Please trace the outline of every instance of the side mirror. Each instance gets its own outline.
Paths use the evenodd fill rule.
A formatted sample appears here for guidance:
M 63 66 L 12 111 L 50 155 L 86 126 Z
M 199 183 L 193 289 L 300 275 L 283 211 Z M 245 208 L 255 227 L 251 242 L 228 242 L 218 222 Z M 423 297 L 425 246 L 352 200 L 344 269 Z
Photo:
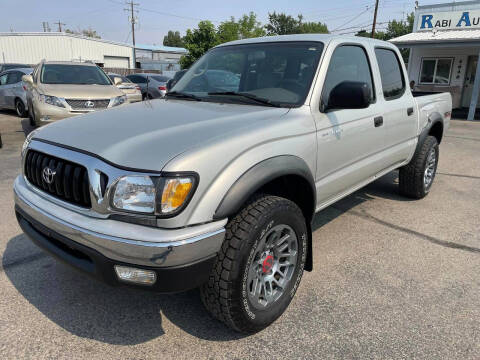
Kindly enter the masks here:
M 33 84 L 33 79 L 32 75 L 24 75 L 23 74 L 22 79 L 25 83 L 32 84 Z
M 122 84 L 123 81 L 122 80 L 120 77 L 114 77 L 114 85 L 117 85 L 115 86 Z
M 372 91 L 369 85 L 364 82 L 344 81 L 333 88 L 330 93 L 328 101 L 324 110 L 333 109 L 356 109 L 367 108 L 370 104 L 372 100 Z

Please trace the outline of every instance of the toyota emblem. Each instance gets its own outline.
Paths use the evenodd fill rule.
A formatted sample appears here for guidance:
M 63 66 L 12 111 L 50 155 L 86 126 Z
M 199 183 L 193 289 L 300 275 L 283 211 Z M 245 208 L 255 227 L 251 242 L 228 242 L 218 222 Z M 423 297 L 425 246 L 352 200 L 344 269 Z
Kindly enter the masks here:
M 88 108 L 93 108 L 95 105 L 96 104 L 92 101 L 89 100 L 85 102 L 85 107 Z
M 54 171 L 48 167 L 45 167 L 43 170 L 42 175 L 43 179 L 45 182 L 45 183 L 49 184 L 49 185 L 53 183 L 55 174 L 56 174 L 56 171 Z

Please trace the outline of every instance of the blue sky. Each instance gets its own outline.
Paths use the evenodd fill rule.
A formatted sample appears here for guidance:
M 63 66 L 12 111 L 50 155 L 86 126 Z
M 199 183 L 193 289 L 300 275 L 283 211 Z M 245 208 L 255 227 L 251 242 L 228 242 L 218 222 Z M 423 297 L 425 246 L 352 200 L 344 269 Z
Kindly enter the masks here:
M 335 33 L 354 33 L 362 26 L 370 29 L 373 16 L 374 0 L 337 0 L 333 1 L 305 0 L 290 1 L 285 0 L 170 0 L 134 0 L 141 5 L 137 14 L 139 23 L 136 32 L 137 43 L 150 44 L 161 44 L 164 36 L 168 30 L 179 30 L 183 35 L 186 29 L 195 27 L 199 20 L 210 20 L 216 24 L 233 16 L 238 17 L 251 11 L 255 12 L 262 23 L 267 22 L 269 12 L 277 11 L 293 15 L 303 14 L 306 21 L 319 21 L 326 22 L 329 29 Z M 66 0 L 0 0 L 0 13 L 4 15 L 0 24 L 0 32 L 11 31 L 42 31 L 42 21 L 48 21 L 52 30 L 59 28 L 53 23 L 60 20 L 68 28 L 91 28 L 96 30 L 103 38 L 123 42 L 131 42 L 130 27 L 128 21 L 128 15 L 124 10 L 124 0 L 84 0 L 80 1 Z M 380 29 L 384 28 L 387 21 L 391 19 L 400 19 L 414 9 L 414 0 L 380 0 L 378 19 Z M 420 5 L 450 2 L 439 0 L 419 0 Z

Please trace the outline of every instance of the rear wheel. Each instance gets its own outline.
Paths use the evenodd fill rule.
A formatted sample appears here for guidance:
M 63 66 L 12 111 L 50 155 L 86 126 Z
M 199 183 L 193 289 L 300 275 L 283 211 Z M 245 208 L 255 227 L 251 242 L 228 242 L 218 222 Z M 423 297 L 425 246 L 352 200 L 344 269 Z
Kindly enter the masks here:
M 26 108 L 24 102 L 19 99 L 18 98 L 15 102 L 15 107 L 17 115 L 22 118 L 26 117 Z
M 435 177 L 439 158 L 439 147 L 436 138 L 428 135 L 422 145 L 418 148 L 409 164 L 402 167 L 399 172 L 399 189 L 401 194 L 408 197 L 416 199 L 420 199 L 424 197 L 429 193 Z
M 208 282 L 201 287 L 202 300 L 209 312 L 216 318 L 235 330 L 247 333 L 257 332 L 271 324 L 285 311 L 293 297 L 300 282 L 305 264 L 307 244 L 307 228 L 302 212 L 295 203 L 283 198 L 265 195 L 251 200 L 227 225 L 226 237 L 217 258 Z

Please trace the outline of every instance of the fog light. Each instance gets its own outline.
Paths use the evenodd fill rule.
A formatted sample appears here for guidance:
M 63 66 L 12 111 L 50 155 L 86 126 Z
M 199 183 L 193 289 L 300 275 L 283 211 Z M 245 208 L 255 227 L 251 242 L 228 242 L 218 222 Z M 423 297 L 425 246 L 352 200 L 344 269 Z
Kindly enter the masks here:
M 141 284 L 151 285 L 155 283 L 156 279 L 156 274 L 154 271 L 135 268 L 117 265 L 114 266 L 117 275 L 119 279 L 123 281 Z

